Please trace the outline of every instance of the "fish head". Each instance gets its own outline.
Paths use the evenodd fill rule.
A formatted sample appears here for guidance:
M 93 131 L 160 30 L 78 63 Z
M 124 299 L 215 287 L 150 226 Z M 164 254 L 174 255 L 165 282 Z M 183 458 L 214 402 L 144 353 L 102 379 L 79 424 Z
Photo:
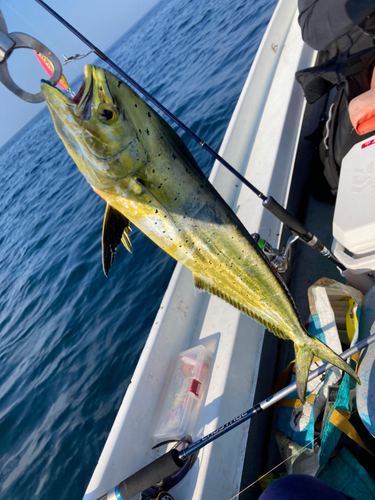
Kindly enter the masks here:
M 138 100 L 145 104 L 131 88 L 111 73 L 102 68 L 86 65 L 84 71 L 84 80 L 80 89 L 76 96 L 71 98 L 48 82 L 42 81 L 41 90 L 52 116 L 55 128 L 68 151 L 82 173 L 93 187 L 100 189 L 114 184 L 125 177 L 133 175 L 147 162 L 147 152 L 145 146 L 139 138 L 137 116 L 133 116 L 130 101 Z

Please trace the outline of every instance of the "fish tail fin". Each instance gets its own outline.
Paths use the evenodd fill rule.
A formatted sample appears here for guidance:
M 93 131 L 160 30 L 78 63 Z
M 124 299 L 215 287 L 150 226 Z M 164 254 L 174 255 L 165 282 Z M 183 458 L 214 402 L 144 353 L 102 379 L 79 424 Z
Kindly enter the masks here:
M 297 346 L 295 343 L 294 347 L 295 351 L 295 372 L 298 396 L 302 403 L 305 403 L 305 396 L 307 384 L 307 380 L 311 363 L 313 359 L 314 354 L 309 346 Z
M 308 336 L 308 342 L 304 345 L 301 346 L 294 344 L 296 358 L 295 365 L 297 392 L 300 399 L 304 404 L 305 400 L 305 396 L 309 371 L 310 366 L 314 355 L 330 363 L 347 373 L 356 380 L 357 383 L 360 384 L 360 379 L 352 368 L 337 354 L 325 344 L 314 337 Z

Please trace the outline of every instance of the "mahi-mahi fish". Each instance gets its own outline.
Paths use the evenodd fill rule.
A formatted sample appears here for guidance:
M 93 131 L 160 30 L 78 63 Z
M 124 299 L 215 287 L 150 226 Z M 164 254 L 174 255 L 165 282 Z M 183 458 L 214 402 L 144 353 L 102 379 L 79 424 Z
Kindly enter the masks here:
M 299 398 L 304 401 L 309 368 L 314 355 L 332 363 L 349 374 L 359 382 L 358 377 L 348 364 L 323 343 L 308 334 L 302 324 L 294 302 L 284 283 L 241 222 L 201 171 L 187 147 L 171 127 L 123 81 L 108 71 L 88 64 L 84 71 L 84 81 L 76 98 L 69 98 L 49 83 L 43 82 L 41 88 L 52 116 L 55 128 L 70 155 L 94 191 L 107 202 L 103 225 L 102 247 L 104 273 L 108 273 L 118 244 L 122 241 L 127 249 L 131 250 L 130 223 L 134 224 L 167 253 L 192 271 L 196 287 L 212 293 L 225 300 L 260 323 L 277 336 L 294 341 L 296 379 Z

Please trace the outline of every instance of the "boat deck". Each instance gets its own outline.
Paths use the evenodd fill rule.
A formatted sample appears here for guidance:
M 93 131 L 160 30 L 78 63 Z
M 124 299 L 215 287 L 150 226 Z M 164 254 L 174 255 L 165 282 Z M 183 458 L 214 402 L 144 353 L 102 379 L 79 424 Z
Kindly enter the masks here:
M 332 242 L 332 223 L 334 212 L 334 203 L 317 200 L 312 192 L 315 170 L 312 143 L 304 138 L 311 134 L 317 126 L 322 109 L 322 105 L 306 107 L 295 164 L 288 205 L 288 210 L 298 217 L 310 231 L 314 234 L 330 249 Z M 268 473 L 285 472 L 285 466 L 277 447 L 275 437 L 275 426 L 276 414 L 275 407 L 271 407 L 259 416 L 254 418 L 251 422 L 244 464 L 241 486 L 243 493 L 238 497 L 242 500 L 257 500 L 262 492 L 258 478 Z M 345 283 L 345 279 L 331 262 L 301 242 L 297 242 L 294 248 L 291 267 L 285 278 L 303 321 L 307 320 L 310 313 L 307 292 L 309 287 L 322 277 L 333 279 Z M 254 401 L 262 401 L 272 392 L 273 386 L 287 365 L 294 357 L 292 342 L 285 342 L 268 333 L 264 339 L 257 386 Z M 355 455 L 357 459 L 375 481 L 375 472 L 371 455 L 357 447 Z M 359 432 L 363 425 L 358 416 L 356 420 L 356 427 Z M 284 239 L 290 235 L 289 230 L 284 230 Z M 349 448 L 354 443 L 347 438 Z M 262 373 L 268 375 L 262 378 Z M 365 435 L 369 436 L 365 430 Z
M 314 175 L 312 163 L 313 157 L 312 143 L 304 138 L 313 132 L 317 125 L 321 111 L 319 107 L 306 106 L 295 163 L 288 204 L 288 210 L 299 218 L 312 233 L 318 236 L 325 245 L 329 248 L 332 242 L 332 222 L 334 210 L 334 204 L 319 201 L 312 195 L 310 177 Z M 275 409 L 272 407 L 251 421 L 242 478 L 241 491 L 245 490 L 240 496 L 240 500 L 256 500 L 262 492 L 258 478 L 272 470 L 272 472 L 285 472 L 285 466 L 280 464 L 282 460 L 275 441 Z M 283 277 L 287 283 L 303 321 L 307 321 L 309 310 L 307 292 L 308 288 L 320 278 L 325 277 L 344 282 L 339 272 L 333 264 L 303 243 L 299 241 L 294 245 L 291 268 Z M 268 332 L 264 339 L 257 386 L 254 401 L 258 402 L 263 400 L 272 393 L 273 386 L 287 365 L 294 357 L 293 343 L 282 341 Z M 290 235 L 290 231 L 285 228 L 283 236 L 284 242 Z

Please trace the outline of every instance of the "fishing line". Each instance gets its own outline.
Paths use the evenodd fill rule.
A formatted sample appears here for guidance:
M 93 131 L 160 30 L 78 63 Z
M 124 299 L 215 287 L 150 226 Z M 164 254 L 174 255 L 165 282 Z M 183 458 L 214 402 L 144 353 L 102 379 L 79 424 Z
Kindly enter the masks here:
M 208 444 L 217 439 L 241 424 L 283 399 L 296 390 L 296 382 L 293 382 L 276 393 L 270 396 L 235 418 L 198 440 L 179 452 L 176 450 L 171 450 L 158 458 L 122 481 L 102 496 L 97 500 L 107 500 L 112 499 L 115 491 L 119 499 L 129 500 L 152 485 L 160 482 L 160 478 L 165 478 L 175 473 L 183 467 L 187 458 L 193 455 Z M 355 344 L 340 355 L 341 359 L 346 359 L 368 346 L 375 341 L 375 333 Z M 332 367 L 332 363 L 325 363 L 309 373 L 308 382 L 319 376 Z
M 5 4 L 20 18 L 36 32 L 37 32 L 39 36 L 43 39 L 48 42 L 48 46 L 54 49 L 53 51 L 58 53 L 61 52 L 52 40 L 44 34 L 33 24 L 28 20 L 10 4 L 6 1 L 8 0 L 3 0 L 4 4 Z
M 293 458 L 296 454 L 298 456 L 302 454 L 303 450 L 307 449 L 307 447 L 311 444 L 315 443 L 319 438 L 319 436 L 318 436 L 304 446 L 299 450 L 292 453 L 292 455 L 288 457 L 275 466 L 267 472 L 261 476 L 257 477 L 259 478 L 246 487 L 234 496 L 229 499 L 229 500 L 233 500 L 238 497 L 244 492 L 249 489 L 260 481 L 269 474 L 282 465 Z
M 259 477 L 249 485 L 247 486 L 234 496 L 228 500 L 233 500 L 238 497 L 244 492 L 249 489 L 260 481 L 269 474 L 292 458 L 297 455 L 297 457 L 301 455 L 303 451 L 320 439 L 320 436 L 316 436 L 316 437 L 298 450 L 294 452 L 288 457 L 279 463 L 267 472 Z M 357 412 L 366 406 L 366 403 L 362 403 L 364 404 L 358 407 L 351 412 L 348 419 Z
M 267 196 L 260 191 L 203 140 L 194 132 L 182 122 L 134 80 L 113 62 L 110 58 L 94 45 L 77 30 L 42 0 L 34 0 L 39 4 L 90 48 L 93 52 L 119 74 L 131 85 L 139 92 L 143 95 L 181 128 L 212 156 L 234 175 L 258 197 L 262 200 L 263 206 L 275 216 L 305 243 L 335 264 L 340 271 L 346 271 L 345 266 L 338 260 L 331 253 L 319 239 L 314 235 L 297 219 L 291 214 L 271 196 Z

